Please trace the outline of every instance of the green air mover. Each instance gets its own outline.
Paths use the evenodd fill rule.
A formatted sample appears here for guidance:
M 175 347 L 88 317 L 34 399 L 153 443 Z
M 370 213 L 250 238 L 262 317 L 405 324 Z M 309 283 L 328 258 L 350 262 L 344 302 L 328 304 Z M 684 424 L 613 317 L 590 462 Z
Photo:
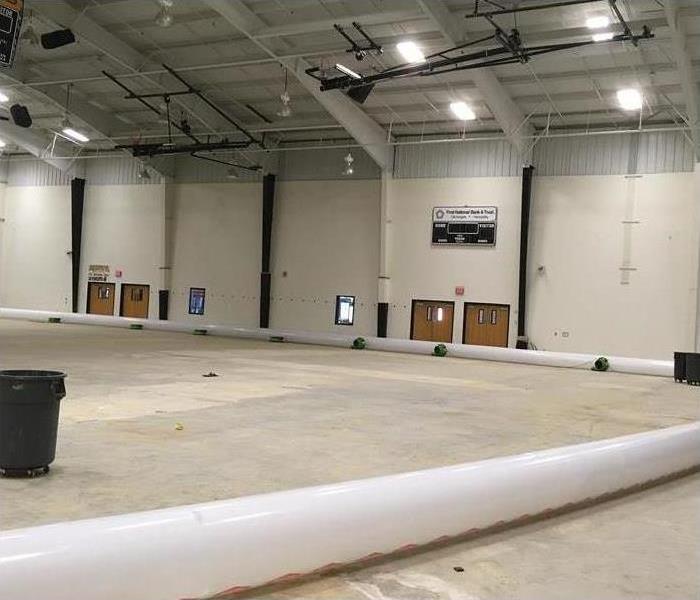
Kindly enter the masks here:
M 135 323 L 131 323 L 129 327 L 132 330 L 143 330 L 143 325 L 141 324 Z
M 208 330 L 204 329 L 196 329 L 193 331 L 193 335 L 199 335 L 203 336 L 208 334 Z
M 355 349 L 362 350 L 366 348 L 366 341 L 363 337 L 359 337 L 354 340 L 352 344 L 352 348 Z
M 61 323 L 61 318 L 59 317 L 49 317 L 48 319 L 48 323 L 53 324 Z
M 607 371 L 610 367 L 608 359 L 604 357 L 600 357 L 595 360 L 592 370 L 602 372 Z
M 447 350 L 446 346 L 443 344 L 439 344 L 435 346 L 433 353 L 434 356 L 442 357 L 446 356 L 448 351 Z

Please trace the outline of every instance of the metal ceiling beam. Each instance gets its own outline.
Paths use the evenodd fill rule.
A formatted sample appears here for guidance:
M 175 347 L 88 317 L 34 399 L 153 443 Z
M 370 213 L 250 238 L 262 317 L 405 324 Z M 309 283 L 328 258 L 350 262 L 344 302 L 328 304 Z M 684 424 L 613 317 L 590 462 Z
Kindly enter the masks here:
M 41 134 L 35 131 L 28 129 L 21 128 L 11 123 L 4 121 L 0 121 L 0 136 L 5 142 L 14 144 L 35 156 L 50 165 L 64 172 L 70 171 L 74 164 L 73 160 L 62 158 L 58 159 L 50 156 L 47 150 L 48 146 L 48 140 Z
M 513 145 L 518 149 L 525 163 L 531 162 L 532 144 L 528 139 L 534 132 L 534 128 L 526 121 L 526 117 L 513 100 L 491 69 L 484 68 L 471 71 L 469 75 L 479 89 L 484 100 L 489 107 L 499 125 Z M 456 19 L 443 0 L 417 0 L 419 5 L 433 21 L 449 44 L 456 45 L 466 41 L 466 36 L 463 30 L 459 25 L 462 19 Z
M 285 50 L 286 45 L 278 41 L 272 46 L 268 46 L 261 41 L 255 38 L 255 33 L 264 30 L 266 24 L 240 0 L 203 0 L 206 5 L 220 13 L 226 20 L 257 44 L 263 51 L 286 67 L 312 95 L 358 142 L 383 170 L 390 171 L 393 165 L 393 150 L 387 143 L 387 137 L 382 127 L 371 118 L 356 104 L 340 91 L 320 92 L 318 81 L 304 73 L 311 65 L 302 58 L 288 59 L 281 59 L 277 53 Z
M 306 34 L 311 33 L 332 31 L 334 25 L 349 26 L 354 22 L 360 23 L 363 27 L 384 24 L 393 24 L 408 20 L 425 19 L 425 14 L 417 10 L 401 10 L 403 11 L 378 12 L 314 21 L 306 21 L 299 23 L 292 23 L 276 26 L 263 27 L 254 34 L 255 39 L 262 39 Z
M 684 25 L 680 17 L 679 6 L 677 0 L 665 0 L 664 7 L 667 20 L 670 31 L 675 60 L 680 77 L 680 81 L 685 99 L 687 116 L 695 151 L 696 161 L 700 161 L 700 94 L 698 90 L 698 84 L 696 80 L 689 47 Z

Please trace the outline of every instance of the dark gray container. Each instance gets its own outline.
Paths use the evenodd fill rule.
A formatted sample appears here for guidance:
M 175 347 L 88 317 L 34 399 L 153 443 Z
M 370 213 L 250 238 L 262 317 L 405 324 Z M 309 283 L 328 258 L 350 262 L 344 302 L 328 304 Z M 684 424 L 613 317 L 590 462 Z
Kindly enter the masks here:
M 685 381 L 686 377 L 686 352 L 674 352 L 674 378 L 676 382 L 681 382 Z
M 696 353 L 686 353 L 686 377 L 687 383 L 691 385 L 700 386 L 700 354 Z
M 55 458 L 60 402 L 65 396 L 65 374 L 56 371 L 20 370 L 0 371 L 0 470 L 4 474 L 33 474 L 37 471 L 46 472 Z

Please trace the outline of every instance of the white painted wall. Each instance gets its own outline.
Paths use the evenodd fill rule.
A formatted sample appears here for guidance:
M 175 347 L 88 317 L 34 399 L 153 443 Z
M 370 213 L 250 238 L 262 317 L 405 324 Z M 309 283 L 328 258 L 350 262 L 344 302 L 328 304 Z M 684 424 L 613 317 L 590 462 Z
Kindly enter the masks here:
M 700 217 L 700 173 L 668 173 L 629 179 L 623 176 L 536 177 L 533 197 L 528 314 L 530 338 L 539 348 L 667 358 L 674 349 L 691 349 L 700 317 L 697 294 Z M 461 342 L 464 301 L 501 303 L 511 305 L 510 344 L 516 340 L 520 198 L 520 178 L 395 179 L 388 181 L 389 336 L 409 338 L 412 299 L 455 301 L 454 341 Z M 376 317 L 381 182 L 374 180 L 278 182 L 273 235 L 272 327 L 374 334 Z M 172 184 L 173 204 L 172 319 L 258 325 L 262 187 L 260 183 Z M 70 310 L 70 187 L 5 187 L 4 223 L 0 223 L 0 304 L 4 306 Z M 124 272 L 121 282 L 151 284 L 151 317 L 156 317 L 163 262 L 165 185 L 88 186 L 86 194 L 80 306 L 84 311 L 88 264 L 107 264 Z M 431 209 L 436 205 L 495 205 L 500 209 L 496 248 L 435 248 L 430 245 Z M 357 296 L 356 326 L 349 328 L 333 325 L 336 294 Z M 633 207 L 631 228 L 629 285 L 620 285 L 627 207 Z M 206 287 L 207 303 L 204 318 L 186 314 L 189 287 Z M 456 285 L 467 288 L 464 297 L 455 296 Z M 0 217 L 3 209 L 0 187 Z
M 87 309 L 88 269 L 91 264 L 109 265 L 111 274 L 109 281 L 116 283 L 115 314 L 119 314 L 121 283 L 150 285 L 149 318 L 158 318 L 158 293 L 160 282 L 160 267 L 162 263 L 162 217 L 164 197 L 164 184 L 154 185 L 114 185 L 86 186 L 83 221 L 79 298 L 79 310 L 84 313 Z M 123 274 L 119 279 L 115 277 L 116 270 L 121 270 Z
M 33 309 L 71 310 L 71 260 L 68 252 L 71 248 L 71 196 L 70 187 L 62 186 L 40 187 L 10 187 L 5 190 L 4 224 L 2 222 L 2 248 L 0 252 L 0 305 Z
M 389 183 L 389 268 L 391 301 L 389 315 L 388 333 L 389 337 L 410 338 L 411 305 L 413 299 L 455 301 L 453 342 L 462 342 L 463 312 L 464 302 L 478 302 L 511 305 L 509 345 L 514 345 L 517 338 L 517 306 L 521 179 L 517 177 L 424 179 L 395 179 Z M 438 206 L 468 205 L 498 206 L 497 242 L 495 247 L 457 248 L 435 247 L 431 245 L 431 230 L 432 208 Z M 465 286 L 465 296 L 455 296 L 456 286 Z
M 261 253 L 261 224 L 262 186 L 258 183 L 217 183 L 213 184 L 183 184 L 173 186 L 173 230 L 174 234 L 173 247 L 172 293 L 169 318 L 176 320 L 188 320 L 192 322 L 222 322 L 255 328 L 258 324 Z M 188 314 L 189 287 L 206 287 L 205 316 L 194 316 Z
M 691 172 L 630 177 L 620 176 L 592 177 L 551 177 L 535 178 L 531 219 L 528 317 L 530 339 L 541 349 L 664 358 L 669 359 L 673 350 L 692 349 L 695 312 L 698 237 L 700 229 L 697 191 Z M 631 229 L 628 245 L 631 266 L 637 270 L 629 272 L 629 284 L 622 284 L 622 267 L 625 248 L 625 226 Z M 624 220 L 639 221 L 631 225 L 623 225 Z
M 377 280 L 379 264 L 379 234 L 380 182 L 376 180 L 350 181 L 303 181 L 278 183 L 273 226 L 271 327 L 319 331 L 336 331 L 373 335 L 376 331 Z M 356 297 L 354 326 L 335 325 L 335 307 L 336 295 L 351 295 Z

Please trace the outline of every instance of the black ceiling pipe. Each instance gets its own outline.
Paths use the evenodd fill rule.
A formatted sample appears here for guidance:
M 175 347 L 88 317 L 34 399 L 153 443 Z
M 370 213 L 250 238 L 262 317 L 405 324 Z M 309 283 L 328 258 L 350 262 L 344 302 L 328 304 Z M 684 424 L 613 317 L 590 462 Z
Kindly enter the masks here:
M 270 267 L 271 261 L 272 229 L 274 208 L 275 188 L 275 174 L 268 174 L 263 177 L 262 233 L 262 254 L 260 299 L 259 324 L 261 328 L 268 328 L 270 321 L 271 279 Z
M 529 341 L 526 333 L 527 275 L 527 262 L 532 185 L 534 170 L 534 166 L 524 166 L 522 173 L 521 216 L 520 245 L 519 280 L 518 321 L 518 337 L 516 347 L 520 349 L 527 349 L 529 346 Z

